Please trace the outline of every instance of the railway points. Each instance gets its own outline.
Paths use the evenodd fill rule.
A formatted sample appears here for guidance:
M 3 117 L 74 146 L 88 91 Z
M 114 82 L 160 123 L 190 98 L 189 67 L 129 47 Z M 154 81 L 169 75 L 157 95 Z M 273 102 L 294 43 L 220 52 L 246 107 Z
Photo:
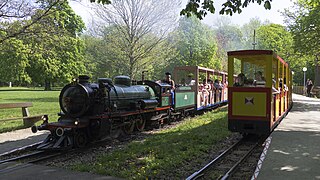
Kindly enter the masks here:
M 272 134 L 272 140 L 265 159 L 262 165 L 262 167 L 257 178 L 259 180 L 280 179 L 284 180 L 285 179 L 320 179 L 320 145 L 320 100 L 295 94 L 294 93 L 293 98 L 294 103 L 291 111 L 275 130 Z

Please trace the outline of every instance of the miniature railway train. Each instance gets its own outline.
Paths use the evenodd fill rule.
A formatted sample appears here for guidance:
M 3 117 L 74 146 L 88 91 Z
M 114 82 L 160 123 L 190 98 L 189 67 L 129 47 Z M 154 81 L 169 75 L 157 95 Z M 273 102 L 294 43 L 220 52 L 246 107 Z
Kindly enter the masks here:
M 76 147 L 83 147 L 89 142 L 100 139 L 109 135 L 113 130 L 121 128 L 125 133 L 132 133 L 135 129 L 141 131 L 146 127 L 158 127 L 162 125 L 189 115 L 193 115 L 206 110 L 214 108 L 227 103 L 227 88 L 220 83 L 218 88 L 214 88 L 213 82 L 210 84 L 209 77 L 214 76 L 226 83 L 226 73 L 196 66 L 191 67 L 178 67 L 174 69 L 176 85 L 174 92 L 169 84 L 160 82 L 145 80 L 137 82 L 133 86 L 131 79 L 126 76 L 116 76 L 113 81 L 107 78 L 100 78 L 97 83 L 89 83 L 89 76 L 81 76 L 63 88 L 60 93 L 59 100 L 61 110 L 58 121 L 50 123 L 46 120 L 39 126 L 33 126 L 31 131 L 48 130 L 51 132 L 38 149 L 62 149 Z M 199 82 L 200 76 L 204 81 Z
M 264 134 L 271 132 L 289 110 L 292 105 L 291 91 L 292 77 L 288 64 L 272 51 L 262 50 L 228 51 L 228 73 L 218 71 L 197 66 L 175 67 L 173 76 L 176 83 L 174 91 L 170 84 L 156 81 L 143 80 L 137 82 L 133 85 L 131 79 L 126 76 L 116 76 L 113 81 L 108 78 L 99 78 L 97 83 L 89 83 L 89 76 L 81 76 L 63 88 L 60 93 L 59 100 L 61 110 L 58 121 L 49 123 L 47 119 L 39 126 L 33 126 L 31 131 L 47 130 L 51 132 L 38 149 L 61 149 L 85 146 L 89 142 L 97 140 L 109 135 L 116 129 L 120 129 L 129 134 L 135 130 L 143 131 L 145 127 L 158 127 L 189 115 L 193 115 L 219 106 L 228 103 L 228 126 L 229 130 L 242 133 Z M 253 80 L 256 73 L 264 77 L 258 80 Z M 245 77 L 239 76 L 237 77 L 233 74 L 241 74 Z M 279 92 L 273 92 L 273 89 L 279 89 Z

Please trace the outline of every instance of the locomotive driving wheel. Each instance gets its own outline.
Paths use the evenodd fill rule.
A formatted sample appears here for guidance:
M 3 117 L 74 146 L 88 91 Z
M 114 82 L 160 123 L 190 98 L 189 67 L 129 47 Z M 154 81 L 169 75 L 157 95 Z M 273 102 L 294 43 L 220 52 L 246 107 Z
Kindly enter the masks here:
M 126 124 L 123 126 L 123 130 L 126 134 L 130 134 L 134 131 L 135 123 L 135 122 L 133 118 L 129 118 L 129 121 L 124 123 Z
M 77 132 L 74 136 L 74 146 L 78 148 L 80 148 L 85 147 L 88 141 L 88 137 L 87 135 L 84 131 L 81 131 Z
M 145 118 L 141 117 L 143 116 L 138 116 L 135 122 L 136 126 L 136 129 L 141 132 L 142 131 L 144 130 L 146 122 Z

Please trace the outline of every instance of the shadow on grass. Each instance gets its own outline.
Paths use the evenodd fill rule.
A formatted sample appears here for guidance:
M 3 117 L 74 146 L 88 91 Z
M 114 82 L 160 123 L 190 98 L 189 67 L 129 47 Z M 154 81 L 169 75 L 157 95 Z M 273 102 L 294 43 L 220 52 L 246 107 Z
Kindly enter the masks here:
M 169 178 L 180 179 L 190 175 L 189 173 L 194 171 L 201 167 L 205 159 L 211 159 L 206 157 L 210 157 L 213 149 L 220 150 L 216 144 L 226 139 L 231 134 L 227 128 L 227 115 L 219 112 L 214 112 L 210 115 L 205 115 L 198 117 L 197 122 L 193 122 L 195 119 L 186 120 L 174 128 L 153 134 L 142 140 L 129 143 L 126 147 L 113 151 L 112 153 L 106 152 L 102 155 L 94 162 L 81 162 L 73 167 L 74 169 L 82 171 L 92 171 L 99 174 L 118 176 L 123 178 L 136 179 L 148 178 L 155 179 Z

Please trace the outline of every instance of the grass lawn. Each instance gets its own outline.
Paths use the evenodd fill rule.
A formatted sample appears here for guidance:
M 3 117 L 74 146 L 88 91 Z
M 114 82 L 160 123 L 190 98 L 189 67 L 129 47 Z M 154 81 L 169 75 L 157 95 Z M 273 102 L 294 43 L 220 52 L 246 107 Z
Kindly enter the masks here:
M 231 134 L 227 128 L 227 108 L 213 111 L 192 119 L 188 118 L 178 125 L 176 127 L 158 132 L 142 141 L 134 141 L 130 143 L 124 148 L 116 150 L 111 153 L 107 153 L 100 156 L 93 162 L 81 162 L 72 165 L 71 169 L 81 171 L 87 171 L 105 175 L 109 175 L 129 179 L 144 179 L 148 178 L 155 179 L 160 179 L 164 178 L 173 179 L 180 179 L 185 178 L 183 172 L 180 172 L 178 169 L 186 165 L 189 161 L 194 161 L 205 154 L 208 154 L 209 150 L 214 148 L 215 144 L 216 143 L 224 139 Z
M 0 88 L 0 103 L 4 103 L 27 102 L 32 102 L 34 107 L 29 107 L 28 109 L 31 116 L 36 115 L 45 114 L 49 114 L 49 121 L 53 122 L 57 120 L 57 114 L 59 111 L 59 95 L 60 91 L 43 91 L 42 89 L 26 88 Z M 2 122 L 0 120 L 0 133 L 18 129 L 24 128 L 23 123 L 23 119 L 19 120 Z M 0 109 L 0 119 L 4 119 L 14 117 L 22 117 L 21 108 L 14 108 L 12 109 Z

